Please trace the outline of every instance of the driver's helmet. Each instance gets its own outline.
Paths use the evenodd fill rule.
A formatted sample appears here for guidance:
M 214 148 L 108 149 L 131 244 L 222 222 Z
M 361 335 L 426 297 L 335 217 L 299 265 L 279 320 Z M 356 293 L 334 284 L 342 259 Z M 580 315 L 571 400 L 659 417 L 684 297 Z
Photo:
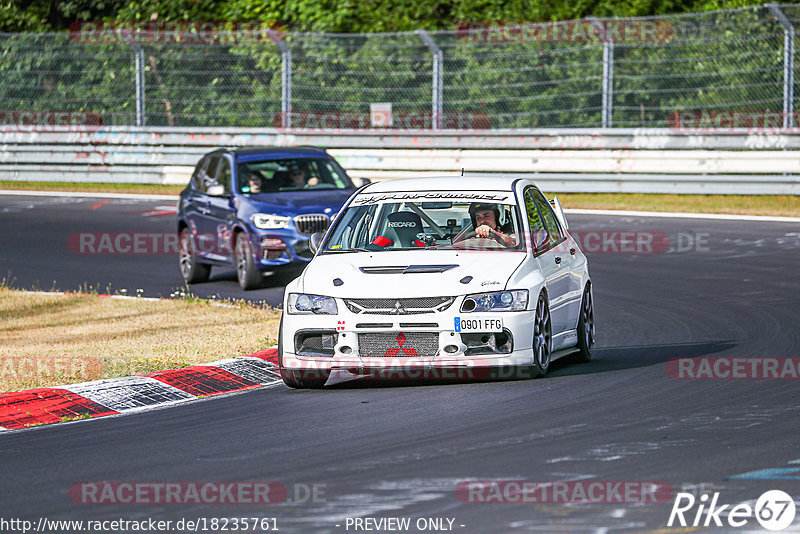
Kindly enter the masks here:
M 482 211 L 490 210 L 494 212 L 495 217 L 495 221 L 498 226 L 500 225 L 500 211 L 497 204 L 481 203 L 471 203 L 468 210 L 471 220 L 473 229 L 477 228 L 476 221 L 475 217 L 477 212 Z

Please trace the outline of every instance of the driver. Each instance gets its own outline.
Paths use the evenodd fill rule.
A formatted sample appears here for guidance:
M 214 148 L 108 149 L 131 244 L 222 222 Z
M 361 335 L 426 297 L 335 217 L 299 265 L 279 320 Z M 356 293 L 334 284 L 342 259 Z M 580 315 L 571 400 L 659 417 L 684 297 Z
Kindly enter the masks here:
M 291 182 L 294 187 L 301 188 L 308 186 L 314 186 L 320 183 L 318 177 L 313 177 L 306 179 L 306 173 L 304 169 L 298 165 L 293 165 L 289 171 L 289 175 Z
M 486 238 L 492 238 L 507 247 L 511 247 L 516 246 L 517 242 L 516 238 L 513 233 L 499 225 L 499 218 L 500 212 L 497 204 L 490 204 L 472 203 L 469 208 L 469 212 L 475 232 L 477 237 Z
M 263 175 L 257 171 L 251 171 L 248 177 L 248 181 L 249 191 L 252 194 L 257 194 L 262 192 L 264 180 Z

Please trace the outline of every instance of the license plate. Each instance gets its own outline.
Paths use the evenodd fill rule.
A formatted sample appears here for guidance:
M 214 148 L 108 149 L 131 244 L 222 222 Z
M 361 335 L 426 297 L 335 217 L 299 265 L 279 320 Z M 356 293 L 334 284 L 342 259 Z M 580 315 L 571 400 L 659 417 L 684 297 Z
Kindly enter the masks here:
M 503 332 L 503 322 L 501 317 L 482 317 L 470 318 L 455 317 L 455 332 Z

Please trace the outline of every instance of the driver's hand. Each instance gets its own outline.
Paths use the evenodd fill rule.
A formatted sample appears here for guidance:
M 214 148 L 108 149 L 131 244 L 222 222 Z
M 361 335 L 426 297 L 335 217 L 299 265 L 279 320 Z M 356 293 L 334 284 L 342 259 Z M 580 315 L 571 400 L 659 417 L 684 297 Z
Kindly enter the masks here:
M 485 238 L 489 237 L 491 233 L 491 228 L 486 225 L 482 225 L 477 228 L 476 227 L 475 233 L 477 237 Z
M 317 177 L 310 177 L 307 182 L 307 185 L 310 186 L 314 186 L 319 184 L 319 178 Z

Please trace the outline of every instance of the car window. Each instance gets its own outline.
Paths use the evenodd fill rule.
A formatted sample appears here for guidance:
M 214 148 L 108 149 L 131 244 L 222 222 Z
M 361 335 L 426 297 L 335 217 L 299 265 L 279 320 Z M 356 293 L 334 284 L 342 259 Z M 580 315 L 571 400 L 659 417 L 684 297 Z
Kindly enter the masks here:
M 429 201 L 425 201 L 426 193 L 415 195 L 422 198 L 413 201 L 400 199 L 365 199 L 368 205 L 352 206 L 345 210 L 323 249 L 323 253 L 328 252 L 406 250 L 436 249 L 441 250 L 520 250 L 519 235 L 519 223 L 514 205 L 490 200 L 480 200 L 476 198 L 484 195 L 432 192 Z M 478 236 L 473 228 L 472 218 L 478 205 L 486 211 L 493 212 L 495 220 L 490 235 Z M 454 201 L 442 202 L 434 200 L 441 194 L 456 197 Z
M 225 189 L 225 193 L 231 193 L 231 170 L 230 163 L 225 157 L 221 157 L 217 169 L 216 180 L 219 185 L 223 185 Z
M 323 189 L 344 189 L 354 187 L 345 173 L 331 158 L 290 158 L 282 159 L 249 160 L 238 163 L 237 173 L 240 193 L 254 193 L 249 182 L 251 176 L 255 177 L 259 183 L 258 192 L 269 193 L 288 191 Z
M 199 191 L 204 192 L 205 190 L 202 178 L 205 166 L 208 162 L 207 158 L 202 158 L 196 166 L 191 178 L 191 182 L 193 189 Z
M 533 189 L 533 195 L 537 205 L 541 214 L 544 225 L 550 237 L 550 246 L 553 246 L 559 243 L 563 240 L 563 236 L 560 227 L 549 203 L 540 191 Z
M 524 199 L 526 212 L 530 233 L 535 249 L 540 249 L 545 245 L 548 238 L 549 237 L 545 228 L 539 209 L 537 208 L 535 199 L 533 195 L 535 189 L 528 187 L 524 193 Z

